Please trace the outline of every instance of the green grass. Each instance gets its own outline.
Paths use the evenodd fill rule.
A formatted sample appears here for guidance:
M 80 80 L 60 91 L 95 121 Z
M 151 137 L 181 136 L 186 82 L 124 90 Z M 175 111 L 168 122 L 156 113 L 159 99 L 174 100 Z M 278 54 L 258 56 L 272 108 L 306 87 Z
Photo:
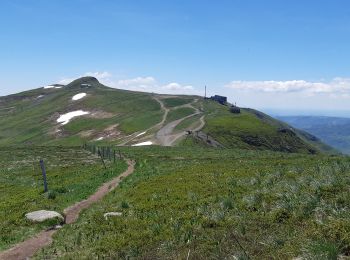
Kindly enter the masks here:
M 166 107 L 170 108 L 179 106 L 187 104 L 192 102 L 193 100 L 192 98 L 188 97 L 173 97 L 175 98 L 170 98 L 162 99 L 162 100 Z
M 182 131 L 180 130 L 185 130 L 194 125 L 199 124 L 199 119 L 203 116 L 201 115 L 198 115 L 191 117 L 184 120 L 179 124 L 175 127 L 175 130 Z
M 106 128 L 111 125 L 115 124 L 118 120 L 116 118 L 106 119 L 95 119 L 83 117 L 79 118 L 76 118 L 76 119 L 72 121 L 64 127 L 65 131 L 70 135 L 75 135 L 82 131 L 93 129 L 99 131 L 100 131 Z
M 121 124 L 120 128 L 125 134 L 130 134 L 139 131 L 145 130 L 156 124 L 160 122 L 163 114 L 163 112 L 159 111 L 153 111 L 155 112 L 148 113 L 144 113 L 140 112 L 140 114 L 136 116 L 129 117 L 124 120 L 122 126 Z
M 211 101 L 204 102 L 206 114 L 206 124 L 203 131 L 211 136 L 220 143 L 226 147 L 234 148 L 247 149 L 268 150 L 288 152 L 293 152 L 314 153 L 318 151 L 317 147 L 303 139 L 297 133 L 290 131 L 284 132 L 278 131 L 283 128 L 288 129 L 288 126 L 258 111 L 250 109 L 241 109 L 241 114 L 236 114 L 230 113 L 228 107 L 220 105 Z
M 0 98 L 0 145 L 19 144 L 19 145 L 46 144 L 80 145 L 87 141 L 91 140 L 91 138 L 83 137 L 78 133 L 88 130 L 101 131 L 109 126 L 117 124 L 121 137 L 135 132 L 147 129 L 160 122 L 163 114 L 157 101 L 153 99 L 151 94 L 113 89 L 104 86 L 98 83 L 94 83 L 92 88 L 86 89 L 81 89 L 79 81 L 61 89 L 36 89 L 5 97 Z M 94 113 L 100 113 L 95 118 L 87 117 L 82 117 L 74 119 L 68 124 L 60 127 L 60 136 L 54 133 L 57 125 L 56 119 L 62 114 L 80 109 Z M 88 93 L 86 97 L 78 101 L 71 100 L 74 95 L 82 92 Z M 44 95 L 44 97 L 37 99 L 38 95 Z M 80 140 L 79 144 L 76 140 Z
M 167 117 L 166 121 L 167 123 L 183 118 L 192 114 L 196 112 L 195 111 L 193 108 L 187 107 L 180 107 L 182 108 L 178 108 L 170 110 Z
M 122 172 L 126 167 L 126 162 L 119 161 L 116 165 L 109 163 L 107 171 L 102 167 L 100 159 L 78 148 L 44 147 L 18 148 L 12 147 L 10 148 L 0 148 L 0 250 L 5 249 L 47 227 L 51 223 L 37 224 L 31 223 L 25 219 L 24 215 L 29 212 L 42 209 L 53 210 L 60 212 L 66 207 L 76 202 L 86 198 L 91 194 L 103 183 Z M 39 164 L 40 159 L 44 160 L 47 172 L 47 176 L 49 191 L 47 194 L 43 193 L 43 183 L 41 171 Z
M 316 155 L 290 154 L 261 151 L 214 149 L 172 148 L 148 147 L 146 148 L 123 148 L 123 153 L 137 161 L 136 171 L 102 201 L 85 211 L 77 223 L 65 227 L 54 235 L 54 244 L 38 253 L 37 258 L 48 258 L 57 257 L 67 259 L 86 258 L 133 259 L 186 259 L 189 253 L 191 259 L 228 259 L 234 257 L 244 259 L 288 259 L 299 257 L 332 259 L 349 253 L 350 237 L 350 196 L 348 191 L 350 186 L 350 158 L 332 157 Z M 121 211 L 123 216 L 104 220 L 103 213 L 112 211 Z
M 196 138 L 192 136 L 184 136 L 186 137 L 182 139 L 178 142 L 177 146 L 182 147 L 203 148 L 210 148 L 211 146 L 202 140 Z

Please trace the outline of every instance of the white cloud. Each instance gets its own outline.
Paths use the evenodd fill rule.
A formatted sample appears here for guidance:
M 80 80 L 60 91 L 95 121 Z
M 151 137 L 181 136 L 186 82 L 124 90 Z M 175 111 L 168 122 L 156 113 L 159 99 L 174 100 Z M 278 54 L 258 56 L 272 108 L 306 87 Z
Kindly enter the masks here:
M 72 77 L 68 78 L 64 78 L 62 79 L 57 83 L 61 84 L 66 85 L 70 83 L 76 79 L 81 77 L 90 76 L 97 78 L 98 80 L 102 82 L 111 78 L 113 76 L 108 72 L 87 72 L 83 74 L 73 78 Z
M 154 77 L 149 76 L 147 77 L 139 77 L 128 79 L 124 79 L 115 81 L 111 81 L 106 85 L 118 88 L 131 90 L 151 92 L 159 93 L 180 94 L 188 94 L 193 92 L 194 88 L 189 85 L 182 85 L 176 82 L 171 83 L 163 85 L 158 82 Z
M 139 90 L 146 90 L 149 88 L 151 88 L 157 85 L 157 84 L 156 80 L 152 77 L 137 77 L 135 78 L 129 79 L 125 79 L 119 80 L 114 84 L 112 82 L 112 84 L 119 88 L 123 88 Z
M 221 94 L 226 95 L 231 102 L 237 102 L 238 106 L 260 109 L 272 109 L 275 111 L 293 111 L 294 114 L 303 114 L 314 113 L 311 111 L 328 111 L 331 115 L 335 111 L 340 111 L 345 110 L 350 111 L 350 78 L 339 78 L 328 80 L 311 81 L 301 80 L 279 81 L 233 81 L 221 88 Z
M 108 72 L 88 72 L 83 75 L 84 76 L 91 76 L 96 78 L 100 80 L 107 79 L 113 76 Z
M 183 86 L 178 83 L 174 82 L 163 86 L 161 87 L 165 90 L 176 91 L 188 91 L 188 90 L 192 91 L 194 89 L 193 86 L 187 85 Z
M 320 94 L 324 93 L 335 94 L 342 94 L 350 92 L 350 78 L 335 78 L 328 82 L 313 82 L 302 80 L 278 81 L 233 81 L 226 85 L 225 87 L 239 91 L 244 91 L 249 92 L 253 91 L 256 92 L 283 93 L 298 92 L 306 94 Z

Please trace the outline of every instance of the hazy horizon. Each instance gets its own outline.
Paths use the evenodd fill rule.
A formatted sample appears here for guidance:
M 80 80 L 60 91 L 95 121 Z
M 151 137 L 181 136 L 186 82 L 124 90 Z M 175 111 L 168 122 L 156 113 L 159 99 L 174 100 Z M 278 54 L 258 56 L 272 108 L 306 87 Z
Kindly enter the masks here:
M 311 110 L 292 110 L 274 109 L 262 108 L 261 111 L 270 115 L 271 116 L 275 117 L 292 116 L 305 116 L 326 117 L 333 117 L 346 118 L 350 118 L 350 109 L 348 112 L 347 110 L 341 111 L 342 110 L 337 111 Z

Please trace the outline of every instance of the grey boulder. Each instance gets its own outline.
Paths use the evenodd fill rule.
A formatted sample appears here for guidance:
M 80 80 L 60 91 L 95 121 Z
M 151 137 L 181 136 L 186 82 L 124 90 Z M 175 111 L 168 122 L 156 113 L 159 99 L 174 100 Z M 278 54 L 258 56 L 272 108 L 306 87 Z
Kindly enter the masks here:
M 29 220 L 35 222 L 43 222 L 47 220 L 54 219 L 56 218 L 63 221 L 64 219 L 64 217 L 59 213 L 54 211 L 40 210 L 38 211 L 36 211 L 28 213 L 24 216 Z

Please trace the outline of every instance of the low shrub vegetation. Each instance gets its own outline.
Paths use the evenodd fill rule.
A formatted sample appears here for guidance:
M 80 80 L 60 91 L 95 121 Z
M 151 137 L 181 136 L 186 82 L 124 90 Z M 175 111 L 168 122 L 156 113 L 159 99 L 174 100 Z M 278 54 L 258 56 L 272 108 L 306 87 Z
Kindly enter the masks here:
M 131 258 L 154 259 L 200 259 L 225 259 L 229 258 L 244 259 L 290 259 L 296 257 L 315 259 L 335 259 L 339 257 L 349 255 L 350 235 L 350 199 L 348 191 L 350 186 L 350 159 L 345 157 L 329 157 L 321 155 L 290 154 L 262 151 L 208 149 L 179 147 L 175 148 L 145 147 L 141 148 L 123 148 L 123 153 L 136 160 L 136 171 L 122 182 L 118 188 L 108 195 L 99 203 L 84 212 L 79 221 L 72 225 L 66 226 L 55 235 L 53 244 L 39 253 L 36 258 L 101 258 L 118 259 Z M 105 212 L 122 212 L 122 216 L 106 219 L 102 216 Z

